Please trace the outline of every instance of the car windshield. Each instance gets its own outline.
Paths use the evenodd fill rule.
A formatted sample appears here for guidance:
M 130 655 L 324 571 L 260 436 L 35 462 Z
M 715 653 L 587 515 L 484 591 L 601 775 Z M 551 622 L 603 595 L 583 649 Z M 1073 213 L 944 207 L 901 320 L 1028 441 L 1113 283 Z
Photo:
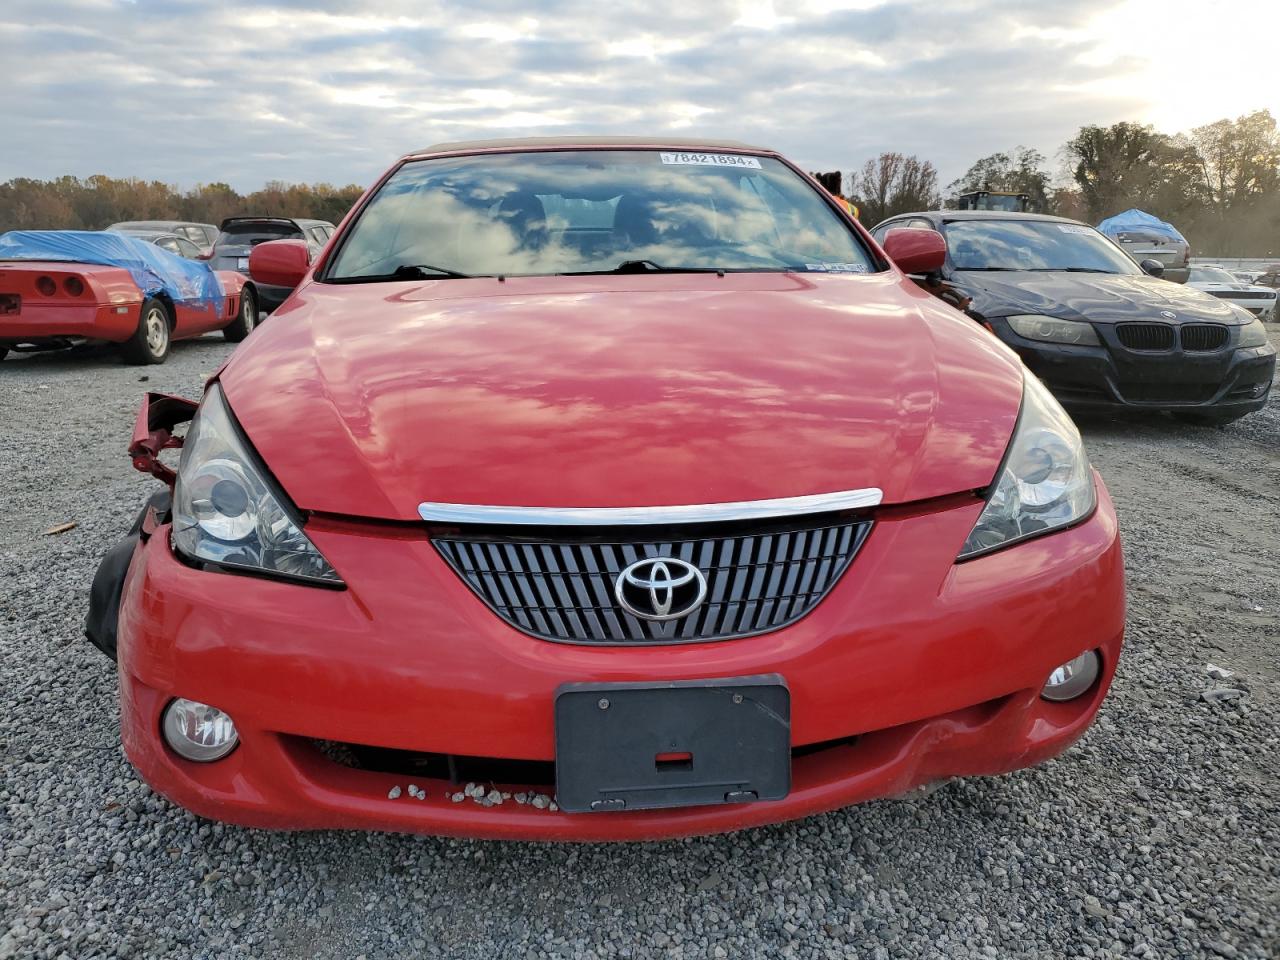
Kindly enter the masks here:
M 1193 267 L 1190 271 L 1189 282 L 1196 282 L 1220 284 L 1235 284 L 1241 282 L 1224 269 L 1212 267 Z
M 956 270 L 995 271 L 1073 271 L 1133 275 L 1141 272 L 1135 263 L 1109 240 L 1092 228 L 1084 225 L 1051 221 L 1021 220 L 955 220 L 943 225 L 950 258 Z
M 352 281 L 423 276 L 532 275 L 697 270 L 867 273 L 879 269 L 849 227 L 815 189 L 778 159 L 735 154 L 662 152 L 655 150 L 577 150 L 466 156 L 408 162 L 391 176 L 353 224 L 325 280 Z

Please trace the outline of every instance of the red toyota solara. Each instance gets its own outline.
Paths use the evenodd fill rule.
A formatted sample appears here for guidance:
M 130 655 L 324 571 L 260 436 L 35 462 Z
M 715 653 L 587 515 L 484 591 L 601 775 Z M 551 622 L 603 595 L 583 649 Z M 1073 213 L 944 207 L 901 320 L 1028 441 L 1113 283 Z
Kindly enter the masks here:
M 908 278 L 940 267 L 943 240 L 930 230 L 891 231 L 882 250 L 815 182 L 775 152 L 736 143 L 553 139 L 441 145 L 403 158 L 361 199 L 316 263 L 299 240 L 268 241 L 253 250 L 250 269 L 257 281 L 297 287 L 270 324 L 256 330 L 211 380 L 200 402 L 148 395 L 130 449 L 136 466 L 168 481 L 98 571 L 87 626 L 90 638 L 118 659 L 124 749 L 145 780 L 176 803 L 216 820 L 276 828 L 368 828 L 496 838 L 639 839 L 725 831 L 818 813 L 947 777 L 1003 773 L 1059 754 L 1088 728 L 1110 683 L 1123 642 L 1124 583 L 1115 511 L 1070 419 L 1009 349 Z

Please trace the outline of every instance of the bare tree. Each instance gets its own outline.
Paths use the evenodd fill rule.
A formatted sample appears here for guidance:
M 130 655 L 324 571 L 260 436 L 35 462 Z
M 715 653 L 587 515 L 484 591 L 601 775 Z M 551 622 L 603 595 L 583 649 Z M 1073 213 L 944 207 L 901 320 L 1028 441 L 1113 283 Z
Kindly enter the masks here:
M 888 152 L 866 162 L 860 170 L 851 176 L 851 196 L 862 212 L 862 219 L 870 226 L 898 213 L 929 209 L 939 205 L 936 170 L 932 164 L 917 157 Z

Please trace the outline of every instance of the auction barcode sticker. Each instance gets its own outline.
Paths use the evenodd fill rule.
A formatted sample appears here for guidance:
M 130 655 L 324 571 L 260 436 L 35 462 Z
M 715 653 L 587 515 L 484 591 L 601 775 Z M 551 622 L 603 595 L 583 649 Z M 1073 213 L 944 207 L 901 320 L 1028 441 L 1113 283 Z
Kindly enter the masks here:
M 674 153 L 664 152 L 660 154 L 662 164 L 668 165 L 697 165 L 738 167 L 756 169 L 760 169 L 761 165 L 758 159 L 752 156 L 698 153 Z
M 804 263 L 805 268 L 809 272 L 848 273 L 869 273 L 868 265 L 857 263 Z
M 1058 229 L 1062 232 L 1070 234 L 1090 235 L 1094 232 L 1093 228 L 1084 225 L 1068 224 L 1059 224 Z

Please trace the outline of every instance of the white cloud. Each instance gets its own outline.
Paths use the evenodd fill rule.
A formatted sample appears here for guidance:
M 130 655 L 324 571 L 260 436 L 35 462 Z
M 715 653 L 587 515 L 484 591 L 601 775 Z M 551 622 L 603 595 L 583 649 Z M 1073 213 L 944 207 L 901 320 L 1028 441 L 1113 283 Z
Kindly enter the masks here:
M 1269 45 L 1269 34 L 1246 27 L 1269 20 L 1262 6 L 1239 20 L 1211 2 L 1168 1 L 1155 22 L 1136 1 L 1086 0 L 1053 5 L 994 0 L 941 4 L 927 0 L 742 0 L 599 2 L 556 0 L 510 12 L 504 0 L 279 1 L 268 8 L 247 0 L 156 6 L 100 0 L 6 0 L 0 11 L 0 56 L 7 84 L 0 119 L 7 140 L 0 154 L 0 179 L 98 173 L 161 179 L 184 185 L 219 180 L 250 190 L 267 180 L 368 182 L 398 155 L 436 140 L 562 132 L 703 134 L 762 142 L 778 147 L 809 169 L 851 169 L 882 149 L 916 153 L 936 163 L 945 183 L 982 155 L 1024 142 L 1051 155 L 1081 124 L 1152 119 L 1175 128 L 1265 105 L 1280 113 L 1276 84 L 1266 84 L 1256 59 L 1236 56 L 1241 44 Z M 1232 44 L 1202 44 L 1199 38 L 1226 23 Z

